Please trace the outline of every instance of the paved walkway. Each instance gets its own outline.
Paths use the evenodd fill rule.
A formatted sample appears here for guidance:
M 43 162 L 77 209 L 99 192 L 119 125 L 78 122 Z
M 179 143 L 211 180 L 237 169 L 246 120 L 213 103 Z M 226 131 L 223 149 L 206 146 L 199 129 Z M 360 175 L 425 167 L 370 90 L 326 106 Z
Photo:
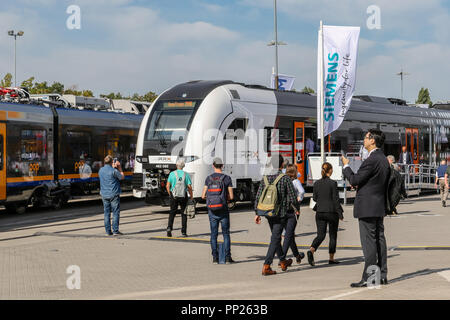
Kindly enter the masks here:
M 212 265 L 209 242 L 209 221 L 204 211 L 188 222 L 188 238 L 181 238 L 181 219 L 176 217 L 172 239 L 165 236 L 168 215 L 165 208 L 145 206 L 141 201 L 123 199 L 120 228 L 124 235 L 119 237 L 105 237 L 101 202 L 73 203 L 64 210 L 57 211 L 43 210 L 15 216 L 0 212 L 0 299 L 269 299 L 450 299 L 450 207 L 443 208 L 437 195 L 405 200 L 398 206 L 399 216 L 384 219 L 389 250 L 388 261 L 390 284 L 379 289 L 352 289 L 348 284 L 360 280 L 363 264 L 357 220 L 353 218 L 352 205 L 344 206 L 344 221 L 339 224 L 337 258 L 342 263 L 337 266 L 328 266 L 328 236 L 315 256 L 316 266 L 310 268 L 306 260 L 284 272 L 274 266 L 279 273 L 269 277 L 260 276 L 270 234 L 267 222 L 257 225 L 253 222 L 253 212 L 248 204 L 240 204 L 231 215 L 232 256 L 238 262 L 233 265 Z M 315 236 L 316 227 L 313 212 L 306 205 L 302 210 L 296 241 L 302 251 L 306 251 Z M 70 266 L 78 266 L 80 273 L 80 289 L 68 289 L 67 282 L 76 278 Z M 68 285 L 74 287 L 77 281 L 70 281 Z

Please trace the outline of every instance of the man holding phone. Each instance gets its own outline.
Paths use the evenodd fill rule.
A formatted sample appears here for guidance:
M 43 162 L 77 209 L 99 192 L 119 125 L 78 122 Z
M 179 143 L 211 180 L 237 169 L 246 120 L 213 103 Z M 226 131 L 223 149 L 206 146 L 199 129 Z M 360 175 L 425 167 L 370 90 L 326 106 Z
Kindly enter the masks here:
M 120 206 L 120 196 L 121 190 L 119 181 L 124 179 L 124 175 L 119 161 L 115 157 L 114 159 L 109 155 L 107 155 L 104 160 L 105 165 L 99 170 L 100 188 L 100 194 L 101 194 L 104 207 L 104 223 L 107 236 L 108 235 L 123 235 L 119 230 Z M 113 216 L 112 233 L 111 230 L 111 226 L 110 215 L 112 211 Z

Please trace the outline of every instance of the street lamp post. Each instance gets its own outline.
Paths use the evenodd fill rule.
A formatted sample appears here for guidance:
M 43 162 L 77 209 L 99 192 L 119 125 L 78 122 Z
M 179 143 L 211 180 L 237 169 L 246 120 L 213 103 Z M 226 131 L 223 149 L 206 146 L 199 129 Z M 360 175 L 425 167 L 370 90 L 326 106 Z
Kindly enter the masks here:
M 275 40 L 270 42 L 267 46 L 275 46 L 275 88 L 277 91 L 279 87 L 278 80 L 278 45 L 286 45 L 286 43 L 278 41 L 277 28 L 277 5 L 276 0 L 274 0 L 274 28 Z
M 19 31 L 16 33 L 15 34 L 14 30 L 10 30 L 9 32 L 8 30 L 8 35 L 14 37 L 14 84 L 15 88 L 17 86 L 16 79 L 17 79 L 16 74 L 16 42 L 17 36 L 23 36 L 24 32 L 23 31 Z

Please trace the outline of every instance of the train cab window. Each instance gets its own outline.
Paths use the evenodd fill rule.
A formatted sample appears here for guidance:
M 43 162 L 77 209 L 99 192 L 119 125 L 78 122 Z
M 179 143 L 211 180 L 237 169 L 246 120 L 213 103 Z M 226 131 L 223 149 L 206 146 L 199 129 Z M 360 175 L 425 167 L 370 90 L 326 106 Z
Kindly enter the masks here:
M 237 118 L 231 123 L 226 131 L 224 139 L 237 139 L 239 140 L 244 139 L 244 134 L 247 129 L 248 121 L 248 119 L 244 118 Z
M 46 130 L 21 130 L 21 160 L 29 161 L 42 160 L 47 158 L 47 137 Z

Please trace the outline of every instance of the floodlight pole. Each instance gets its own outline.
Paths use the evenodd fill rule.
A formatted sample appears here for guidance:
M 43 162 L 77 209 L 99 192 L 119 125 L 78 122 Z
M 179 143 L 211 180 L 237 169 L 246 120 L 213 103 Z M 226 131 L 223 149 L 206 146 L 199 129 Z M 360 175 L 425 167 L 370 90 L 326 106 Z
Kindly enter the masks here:
M 10 30 L 9 32 L 8 30 L 8 35 L 13 36 L 14 38 L 14 84 L 15 88 L 17 85 L 17 67 L 16 60 L 17 62 L 16 55 L 16 44 L 17 36 L 21 36 L 25 33 L 22 31 L 20 31 L 16 33 L 12 30 Z

